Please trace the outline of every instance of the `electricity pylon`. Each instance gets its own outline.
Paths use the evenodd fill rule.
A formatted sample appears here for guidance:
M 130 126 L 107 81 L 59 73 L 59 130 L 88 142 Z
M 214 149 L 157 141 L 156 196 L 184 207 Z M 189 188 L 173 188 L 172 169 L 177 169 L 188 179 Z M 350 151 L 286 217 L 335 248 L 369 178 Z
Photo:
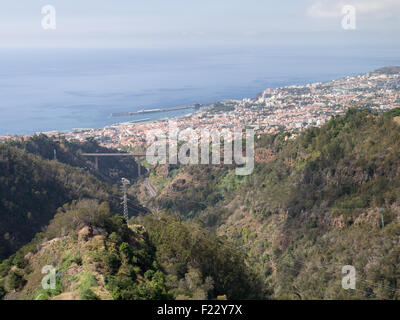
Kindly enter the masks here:
M 123 198 L 123 215 L 127 223 L 129 218 L 128 213 L 128 208 L 127 201 L 128 203 L 127 192 L 127 187 L 130 183 L 130 181 L 128 179 L 124 178 L 121 179 L 122 184 Z

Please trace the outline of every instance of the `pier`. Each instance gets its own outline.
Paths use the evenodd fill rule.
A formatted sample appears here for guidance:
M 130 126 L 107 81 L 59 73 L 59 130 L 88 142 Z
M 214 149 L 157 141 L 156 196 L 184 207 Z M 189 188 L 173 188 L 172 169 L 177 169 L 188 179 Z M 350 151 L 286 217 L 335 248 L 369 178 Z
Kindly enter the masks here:
M 189 109 L 193 109 L 197 110 L 200 109 L 201 105 L 199 104 L 193 104 L 195 105 L 187 106 L 175 107 L 169 108 L 165 108 L 161 109 L 161 108 L 145 110 L 142 110 L 134 112 L 130 112 L 112 113 L 110 114 L 110 118 L 117 117 L 131 116 L 144 114 L 155 113 L 166 112 L 182 110 Z

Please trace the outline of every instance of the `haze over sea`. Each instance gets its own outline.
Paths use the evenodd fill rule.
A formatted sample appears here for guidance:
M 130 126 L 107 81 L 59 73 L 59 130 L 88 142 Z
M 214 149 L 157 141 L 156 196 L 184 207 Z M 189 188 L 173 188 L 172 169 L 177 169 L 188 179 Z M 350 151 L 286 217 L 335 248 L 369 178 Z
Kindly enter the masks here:
M 225 48 L 152 49 L 3 49 L 0 53 L 0 134 L 28 134 L 53 130 L 66 131 L 75 128 L 98 128 L 118 122 L 148 118 L 152 119 L 176 115 L 177 113 L 165 113 L 109 119 L 109 113 L 135 111 L 151 108 L 162 108 L 200 103 L 209 103 L 229 99 L 241 99 L 254 96 L 267 88 L 332 80 L 345 76 L 365 73 L 387 65 L 400 65 L 400 48 L 356 47 L 352 48 L 314 47 L 315 48 L 298 46 Z

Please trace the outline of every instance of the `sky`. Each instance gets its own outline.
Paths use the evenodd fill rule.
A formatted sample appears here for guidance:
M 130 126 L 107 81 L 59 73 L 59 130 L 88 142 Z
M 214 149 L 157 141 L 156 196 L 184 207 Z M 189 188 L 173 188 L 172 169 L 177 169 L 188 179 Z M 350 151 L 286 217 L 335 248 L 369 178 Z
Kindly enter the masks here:
M 0 15 L 0 47 L 33 47 L 38 48 L 57 47 L 78 48 L 82 47 L 123 48 L 170 46 L 200 46 L 233 44 L 237 45 L 254 44 L 285 44 L 294 43 L 311 45 L 344 44 L 356 45 L 369 43 L 391 45 L 400 45 L 400 0 L 236 0 L 79 0 L 2 0 Z M 355 30 L 343 30 L 341 23 L 343 18 L 342 9 L 345 4 L 355 6 L 357 23 Z M 44 5 L 52 5 L 56 11 L 56 30 L 43 30 L 41 23 L 44 16 L 41 12 Z

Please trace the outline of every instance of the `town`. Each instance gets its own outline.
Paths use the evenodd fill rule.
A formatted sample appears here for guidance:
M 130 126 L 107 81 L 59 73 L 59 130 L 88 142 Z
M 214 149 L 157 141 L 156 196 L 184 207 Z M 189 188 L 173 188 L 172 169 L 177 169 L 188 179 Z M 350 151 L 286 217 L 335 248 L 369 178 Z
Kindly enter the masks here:
M 319 126 L 327 122 L 331 117 L 344 114 L 350 107 L 368 108 L 379 112 L 383 112 L 400 106 L 400 67 L 386 67 L 376 71 L 361 75 L 334 80 L 329 82 L 290 86 L 273 89 L 267 89 L 254 98 L 248 98 L 241 100 L 229 100 L 215 103 L 201 108 L 193 113 L 172 119 L 180 130 L 190 128 L 199 132 L 204 129 L 213 130 L 249 128 L 254 128 L 256 134 L 273 134 L 282 130 L 291 132 L 295 135 L 306 128 L 312 126 Z M 144 150 L 149 143 L 146 139 L 146 134 L 150 130 L 159 129 L 167 135 L 169 128 L 169 118 L 155 121 L 129 121 L 98 129 L 78 129 L 61 134 L 68 140 L 83 141 L 90 138 L 95 139 L 100 145 L 127 151 L 138 150 Z M 2 141 L 15 138 L 26 139 L 28 135 L 21 136 L 9 135 L 0 137 Z M 43 133 L 49 136 L 59 136 L 60 132 L 53 131 Z

